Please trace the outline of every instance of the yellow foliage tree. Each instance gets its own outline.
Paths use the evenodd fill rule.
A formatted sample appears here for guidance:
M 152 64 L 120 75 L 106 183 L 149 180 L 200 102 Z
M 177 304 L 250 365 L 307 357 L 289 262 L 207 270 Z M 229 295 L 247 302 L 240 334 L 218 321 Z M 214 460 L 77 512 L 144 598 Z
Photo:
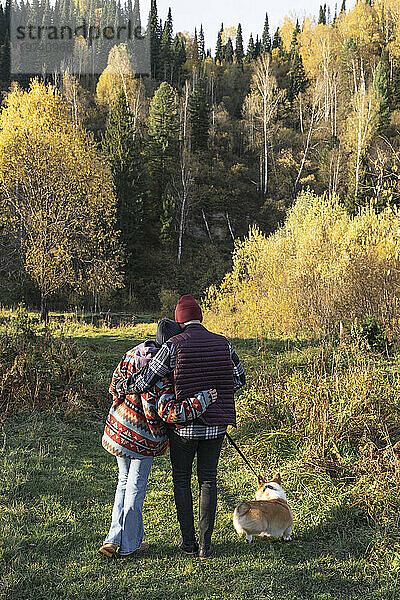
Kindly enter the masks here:
M 295 28 L 295 24 L 294 20 L 286 16 L 282 25 L 279 29 L 282 40 L 283 48 L 286 52 L 290 52 L 293 37 L 293 33 Z
M 365 66 L 369 66 L 372 70 L 373 64 L 380 55 L 381 48 L 383 43 L 383 36 L 378 13 L 374 6 L 360 1 L 346 14 L 345 12 L 341 13 L 337 21 L 337 30 L 342 39 L 343 44 L 351 38 L 355 43 Z
M 360 177 L 362 165 L 362 159 L 368 149 L 373 136 L 377 129 L 378 122 L 377 117 L 378 104 L 372 87 L 367 89 L 363 78 L 353 97 L 352 103 L 347 122 L 347 129 L 346 144 L 351 153 L 352 159 L 349 165 L 349 170 L 350 174 L 354 174 L 354 185 L 350 187 L 354 193 L 354 199 L 356 204 L 359 195 L 360 187 Z
M 335 197 L 318 197 L 309 192 L 303 192 L 290 212 L 283 227 L 267 238 L 256 228 L 251 229 L 248 239 L 237 241 L 233 255 L 233 271 L 226 275 L 220 287 L 211 287 L 207 292 L 204 304 L 205 322 L 217 330 L 233 336 L 242 336 L 270 334 L 293 335 L 325 334 L 338 330 L 339 321 L 351 322 L 372 313 L 388 325 L 398 327 L 398 297 L 400 290 L 400 210 L 389 208 L 379 214 L 369 207 L 363 209 L 352 218 Z
M 233 26 L 229 27 L 226 27 L 222 32 L 222 44 L 225 45 L 228 41 L 229 39 L 234 40 L 236 37 L 237 29 Z
M 98 103 L 109 107 L 115 102 L 122 90 L 123 90 L 128 102 L 135 93 L 137 85 L 126 45 L 122 44 L 118 46 L 113 46 L 109 53 L 107 66 L 101 75 L 98 82 L 96 91 Z
M 116 221 L 116 201 L 109 167 L 97 154 L 95 142 L 71 119 L 69 107 L 53 87 L 33 81 L 28 92 L 16 87 L 8 96 L 0 117 L 0 222 L 20 253 L 23 268 L 40 292 L 43 318 L 46 318 L 48 300 L 52 295 L 66 287 L 79 290 L 89 290 L 94 293 L 118 287 L 122 278 L 119 273 L 120 253 L 118 239 L 114 228 Z
M 310 78 L 317 78 L 318 76 L 339 68 L 341 51 L 342 50 L 341 43 L 336 29 L 327 25 L 319 24 L 313 28 L 309 27 L 303 28 L 302 32 L 298 35 L 299 50 L 302 58 L 304 67 L 307 74 Z
M 268 164 L 268 143 L 271 127 L 275 117 L 279 103 L 283 99 L 284 92 L 278 89 L 277 83 L 271 68 L 271 59 L 268 53 L 259 56 L 255 65 L 251 86 L 251 92 L 246 98 L 244 104 L 244 116 L 249 138 L 249 145 L 260 152 L 260 186 L 265 196 L 268 190 L 269 165 Z

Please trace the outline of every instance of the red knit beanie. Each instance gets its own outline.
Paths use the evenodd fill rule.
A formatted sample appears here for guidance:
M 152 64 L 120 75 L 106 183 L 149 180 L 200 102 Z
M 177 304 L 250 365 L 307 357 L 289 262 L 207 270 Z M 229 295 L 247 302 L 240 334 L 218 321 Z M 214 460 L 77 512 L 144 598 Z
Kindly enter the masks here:
M 203 318 L 201 309 L 195 299 L 190 295 L 185 295 L 180 298 L 176 307 L 175 314 L 175 321 L 178 323 L 183 323 L 194 320 L 198 320 L 202 321 Z

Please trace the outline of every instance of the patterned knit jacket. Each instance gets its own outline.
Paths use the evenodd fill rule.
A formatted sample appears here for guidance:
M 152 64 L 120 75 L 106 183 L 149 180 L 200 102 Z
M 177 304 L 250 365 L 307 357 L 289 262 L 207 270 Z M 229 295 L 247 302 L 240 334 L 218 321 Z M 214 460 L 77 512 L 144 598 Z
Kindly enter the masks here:
M 118 398 L 116 392 L 116 384 L 122 379 L 126 379 L 138 370 L 138 366 L 143 366 L 144 362 L 149 361 L 157 348 L 154 344 L 147 342 L 134 348 L 125 354 L 113 375 L 109 391 L 113 397 L 113 403 L 106 420 L 105 430 L 102 439 L 102 445 L 107 451 L 117 457 L 134 458 L 139 455 L 143 457 L 164 455 L 168 447 L 168 441 L 165 423 L 176 424 L 181 424 L 195 419 L 203 414 L 211 403 L 211 396 L 207 390 L 196 393 L 194 397 L 177 402 L 174 393 L 173 384 L 170 379 L 164 378 L 149 391 L 140 395 L 136 394 L 128 395 Z

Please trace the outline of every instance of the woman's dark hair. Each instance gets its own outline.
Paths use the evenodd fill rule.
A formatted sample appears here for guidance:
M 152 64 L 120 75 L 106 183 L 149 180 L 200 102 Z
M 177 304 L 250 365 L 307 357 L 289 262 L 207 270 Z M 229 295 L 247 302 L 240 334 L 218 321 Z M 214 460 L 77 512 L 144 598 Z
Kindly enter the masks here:
M 162 318 L 158 324 L 156 336 L 156 343 L 161 346 L 168 340 L 176 335 L 181 334 L 182 330 L 179 324 L 172 320 L 166 318 Z

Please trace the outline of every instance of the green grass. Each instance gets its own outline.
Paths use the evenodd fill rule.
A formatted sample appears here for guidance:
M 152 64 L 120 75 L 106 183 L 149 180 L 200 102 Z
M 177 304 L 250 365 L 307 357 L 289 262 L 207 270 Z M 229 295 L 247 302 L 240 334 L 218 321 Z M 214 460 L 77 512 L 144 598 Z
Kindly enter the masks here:
M 312 468 L 300 467 L 279 448 L 261 462 L 256 460 L 257 466 L 269 475 L 278 467 L 295 517 L 294 541 L 290 544 L 260 539 L 248 546 L 238 537 L 232 526 L 231 516 L 236 503 L 254 496 L 255 480 L 232 448 L 225 444 L 221 458 L 218 483 L 219 495 L 214 541 L 215 556 L 205 563 L 180 555 L 175 546 L 179 536 L 172 493 L 172 481 L 168 456 L 156 460 L 151 474 L 144 511 L 146 539 L 151 545 L 150 551 L 135 562 L 109 561 L 96 553 L 109 526 L 117 475 L 116 461 L 101 448 L 102 418 L 85 413 L 79 421 L 62 416 L 55 406 L 54 412 L 16 415 L 8 419 L 0 436 L 0 600 L 91 599 L 95 600 L 187 598 L 195 600 L 259 598 L 280 600 L 311 599 L 396 599 L 399 593 L 400 549 L 399 538 L 371 521 L 359 506 L 354 506 L 348 483 L 331 479 L 327 474 Z M 72 333 L 87 356 L 91 369 L 84 384 L 104 393 L 113 368 L 124 351 L 133 345 L 147 332 L 143 329 L 99 330 L 83 328 Z M 305 369 L 314 349 L 294 349 L 272 345 L 262 361 L 253 342 L 239 341 L 236 345 L 249 373 L 259 373 L 267 367 Z M 244 421 L 237 438 L 246 451 L 250 450 L 249 430 L 244 441 L 240 439 L 247 429 Z

